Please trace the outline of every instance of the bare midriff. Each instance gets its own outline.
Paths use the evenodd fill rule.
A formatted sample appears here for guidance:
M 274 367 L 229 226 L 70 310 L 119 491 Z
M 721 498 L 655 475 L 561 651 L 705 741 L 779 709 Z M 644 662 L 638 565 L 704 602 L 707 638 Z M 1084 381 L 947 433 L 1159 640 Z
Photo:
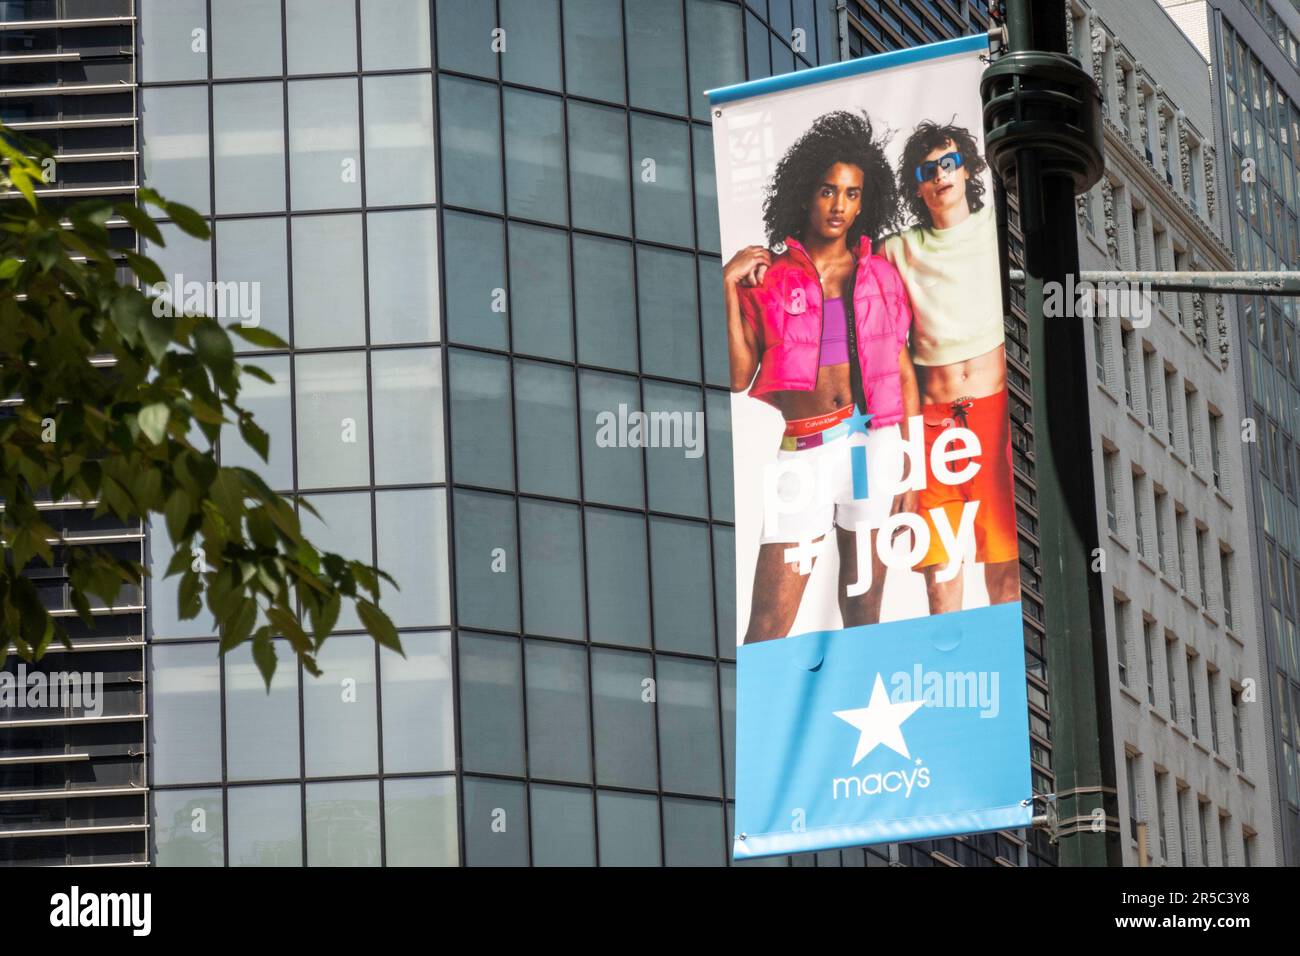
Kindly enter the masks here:
M 790 390 L 771 392 L 761 397 L 780 411 L 787 422 L 832 413 L 851 403 L 851 392 L 849 366 L 848 362 L 819 368 L 814 388 L 808 391 Z
M 963 398 L 976 398 L 995 394 L 1006 386 L 1005 361 L 1005 347 L 1000 345 L 993 350 L 964 361 L 944 366 L 915 365 L 922 404 L 936 404 L 950 402 Z

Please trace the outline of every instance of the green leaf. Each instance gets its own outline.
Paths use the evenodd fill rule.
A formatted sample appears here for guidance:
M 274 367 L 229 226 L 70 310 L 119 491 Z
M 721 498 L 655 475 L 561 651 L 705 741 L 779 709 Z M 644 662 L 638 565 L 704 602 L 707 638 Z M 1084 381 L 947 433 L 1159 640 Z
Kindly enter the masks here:
M 241 364 L 240 369 L 240 373 L 257 379 L 267 384 L 276 385 L 277 383 L 274 377 L 263 369 L 257 366 L 246 364 Z
M 133 204 L 127 203 L 120 203 L 113 207 L 117 213 L 127 220 L 137 233 L 154 243 L 163 244 L 163 237 L 157 226 L 145 210 Z
M 110 309 L 110 315 L 123 340 L 130 344 L 134 345 L 138 339 L 143 315 L 150 309 L 149 302 L 133 290 L 120 289 L 114 295 Z
M 377 642 L 405 656 L 396 629 L 388 615 L 371 602 L 359 598 L 356 602 L 356 609 L 363 625 Z
M 206 240 L 211 236 L 205 220 L 199 213 L 190 207 L 174 202 L 163 202 L 163 209 L 182 231 L 193 237 Z
M 141 430 L 154 444 L 159 444 L 164 440 L 168 423 L 170 419 L 170 407 L 164 402 L 155 402 L 140 409 L 137 415 L 137 420 Z
M 151 286 L 165 282 L 166 280 L 160 268 L 152 260 L 147 257 L 129 250 L 122 250 L 132 270 L 144 284 Z
M 313 645 L 297 619 L 285 609 L 277 606 L 273 606 L 267 610 L 267 616 L 276 630 L 287 639 L 297 653 L 310 653 L 313 649 Z
M 21 264 L 17 259 L 7 258 L 0 261 L 0 280 L 6 280 L 12 278 L 19 271 Z
M 259 456 L 265 462 L 269 462 L 269 435 L 255 423 L 251 415 L 239 418 L 239 432 L 244 440 Z
M 146 348 L 155 363 L 161 362 L 173 338 L 174 320 L 171 316 L 165 314 L 159 315 L 156 309 L 150 308 L 141 314 L 140 331 Z
M 178 487 L 172 493 L 167 500 L 164 511 L 166 522 L 167 531 L 173 542 L 180 542 L 183 538 L 188 523 L 193 512 L 193 503 L 188 493 L 182 488 Z
M 270 331 L 257 326 L 246 326 L 237 322 L 226 326 L 229 330 L 242 338 L 249 343 L 262 348 L 279 349 L 289 349 L 289 344 L 284 340 Z
M 259 629 L 259 635 L 253 642 L 252 655 L 269 693 L 277 664 L 277 659 L 274 642 L 269 635 L 261 633 L 262 629 Z
M 229 338 L 216 321 L 200 322 L 194 333 L 195 352 L 203 363 L 213 371 L 229 373 L 234 368 L 234 350 Z
M 250 598 L 244 598 L 240 602 L 234 615 L 220 623 L 220 646 L 223 653 L 239 645 L 248 639 L 256 620 L 257 612 L 257 602 Z

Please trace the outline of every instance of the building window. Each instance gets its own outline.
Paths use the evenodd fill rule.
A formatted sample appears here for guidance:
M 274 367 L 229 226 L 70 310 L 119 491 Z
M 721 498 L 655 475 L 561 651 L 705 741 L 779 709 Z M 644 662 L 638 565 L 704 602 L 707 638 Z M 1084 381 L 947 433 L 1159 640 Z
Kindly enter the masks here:
M 1212 409 L 1209 414 L 1209 439 L 1213 484 L 1216 489 L 1222 490 L 1221 473 L 1221 444 L 1223 424 L 1223 416 Z
M 1169 570 L 1166 518 L 1167 502 L 1167 493 L 1157 490 L 1154 496 L 1155 540 L 1157 556 L 1157 566 L 1160 573 L 1168 576 Z
M 1200 857 L 1199 862 L 1201 866 L 1209 866 L 1208 840 L 1210 805 L 1208 801 L 1198 801 L 1198 828 Z
M 1220 858 L 1219 865 L 1224 866 L 1230 866 L 1231 864 L 1229 857 L 1229 816 L 1225 814 L 1220 814 L 1218 819 L 1219 825 L 1219 846 Z
M 1145 667 L 1148 703 L 1154 706 L 1155 702 L 1154 683 L 1154 661 L 1155 655 L 1154 642 L 1156 638 L 1155 622 L 1149 618 L 1143 617 L 1143 647 L 1145 662 Z
M 1119 681 L 1121 685 L 1128 687 L 1128 654 L 1129 650 L 1128 633 L 1128 603 L 1116 596 L 1114 602 L 1114 615 L 1116 642 L 1116 655 Z
M 1245 771 L 1244 758 L 1243 729 L 1241 712 L 1242 698 L 1242 691 L 1237 688 L 1232 688 L 1230 694 L 1230 701 L 1234 751 L 1236 768 L 1241 771 Z
M 1176 790 L 1176 800 L 1180 861 L 1181 866 L 1187 867 L 1189 863 L 1187 851 L 1188 847 L 1186 814 L 1185 805 L 1190 796 L 1190 790 L 1186 788 Z
M 1180 450 L 1176 441 L 1175 412 L 1175 399 L 1177 388 L 1177 371 L 1166 366 L 1164 373 L 1165 422 L 1168 445 L 1176 452 Z
M 1167 694 L 1169 705 L 1169 714 L 1172 721 L 1177 723 L 1179 719 L 1176 685 L 1176 639 L 1166 631 L 1165 650 L 1165 656 L 1167 687 Z
M 1206 549 L 1207 533 L 1205 529 L 1198 528 L 1196 532 L 1196 542 L 1198 566 L 1199 595 L 1200 605 L 1204 610 L 1209 607 L 1206 565 Z
M 1136 755 L 1126 752 L 1125 759 L 1126 780 L 1128 789 L 1130 826 L 1130 837 L 1136 841 L 1138 819 L 1140 815 L 1139 808 L 1139 800 L 1136 782 Z
M 1254 834 L 1249 831 L 1243 825 L 1242 833 L 1243 865 L 1247 867 L 1253 866 Z
M 1196 410 L 1197 404 L 1196 391 L 1189 387 L 1184 394 L 1188 460 L 1191 467 L 1196 468 L 1198 464 L 1197 449 L 1198 431 L 1196 424 L 1199 420 Z
M 1162 860 L 1168 860 L 1168 828 L 1166 803 L 1167 773 L 1157 772 L 1155 776 L 1155 788 L 1157 807 L 1157 818 L 1159 834 L 1159 851 Z
M 1198 657 L 1189 650 L 1186 653 L 1186 669 L 1188 704 L 1188 710 L 1190 721 L 1191 734 L 1195 738 L 1199 738 L 1199 718 L 1197 668 L 1196 661 Z
M 1225 628 L 1231 630 L 1235 628 L 1234 601 L 1232 586 L 1232 566 L 1233 560 L 1231 551 L 1220 549 L 1220 564 L 1223 620 Z
M 1123 389 L 1126 406 L 1131 410 L 1134 408 L 1133 383 L 1133 369 L 1132 362 L 1134 333 L 1132 329 L 1123 329 L 1121 334 Z
M 1118 451 L 1104 448 L 1103 453 L 1104 490 L 1106 503 L 1107 521 L 1107 526 L 1110 532 L 1118 534 L 1117 496 L 1116 487 L 1118 460 Z
M 1185 510 L 1176 505 L 1175 512 L 1176 550 L 1175 554 L 1178 576 L 1178 588 L 1185 593 L 1187 589 L 1186 574 L 1186 553 L 1185 530 L 1189 518 Z
M 1147 557 L 1147 551 L 1145 533 L 1145 509 L 1144 505 L 1145 489 L 1145 476 L 1135 470 L 1132 474 L 1133 509 L 1137 553 L 1143 557 Z
M 1143 350 L 1143 366 L 1145 382 L 1145 398 L 1146 420 L 1147 426 L 1154 430 L 1156 426 L 1156 387 L 1158 364 L 1158 358 L 1155 352 L 1151 350 Z
M 1207 664 L 1207 684 L 1210 724 L 1210 746 L 1215 752 L 1219 752 L 1218 701 L 1218 692 L 1220 681 L 1220 673 L 1218 669 L 1212 667 Z
M 1098 383 L 1104 386 L 1108 385 L 1105 358 L 1103 320 L 1099 310 L 1094 310 L 1092 323 L 1093 327 L 1094 350 L 1095 354 L 1095 372 Z

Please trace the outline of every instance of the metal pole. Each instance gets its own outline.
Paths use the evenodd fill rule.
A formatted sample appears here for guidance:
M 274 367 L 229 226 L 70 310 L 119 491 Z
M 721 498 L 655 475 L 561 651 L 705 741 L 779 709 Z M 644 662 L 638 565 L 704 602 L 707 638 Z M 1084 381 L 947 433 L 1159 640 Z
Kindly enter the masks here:
M 1106 636 L 1100 575 L 1090 569 L 1099 546 L 1091 445 L 1089 415 L 1089 371 L 1085 362 L 1084 323 L 1044 319 L 1044 286 L 1079 271 L 1073 180 L 1054 166 L 1045 169 L 1039 149 L 1022 147 L 1016 154 L 1015 188 L 1025 249 L 1025 297 L 1029 328 L 1035 449 L 1045 622 L 1047 630 L 1052 719 L 1053 760 L 1061 819 L 1100 817 L 1100 828 L 1075 828 L 1059 840 L 1061 865 L 1122 865 L 1121 840 L 1108 824 L 1120 819 L 1114 794 L 1116 772 L 1111 721 Z M 1027 51 L 1067 54 L 1063 4 L 1005 0 L 1009 55 Z

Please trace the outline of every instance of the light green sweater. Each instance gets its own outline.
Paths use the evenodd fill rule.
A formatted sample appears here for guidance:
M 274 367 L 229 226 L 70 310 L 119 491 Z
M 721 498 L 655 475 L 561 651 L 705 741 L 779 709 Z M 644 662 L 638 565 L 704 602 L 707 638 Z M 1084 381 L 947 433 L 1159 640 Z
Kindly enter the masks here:
M 913 360 L 917 365 L 942 366 L 964 361 L 989 352 L 1004 343 L 1004 333 L 996 224 L 992 205 L 986 205 L 958 225 L 942 230 L 914 227 L 884 240 L 880 253 L 898 269 L 909 293 L 913 314 L 911 346 Z

